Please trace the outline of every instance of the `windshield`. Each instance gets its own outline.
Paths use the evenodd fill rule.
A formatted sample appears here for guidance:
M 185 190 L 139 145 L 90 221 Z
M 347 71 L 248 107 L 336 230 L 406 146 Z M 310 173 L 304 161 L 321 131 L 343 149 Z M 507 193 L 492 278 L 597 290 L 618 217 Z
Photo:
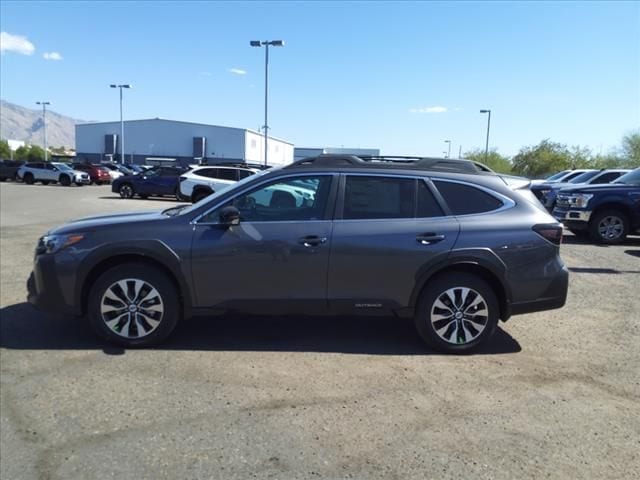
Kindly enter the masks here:
M 612 183 L 619 184 L 636 185 L 640 185 L 640 167 L 634 170 L 623 175 Z
M 547 181 L 551 181 L 559 179 L 571 171 L 569 170 L 565 170 L 563 171 L 562 171 L 550 176 L 551 177 L 546 178 Z
M 69 165 L 62 163 L 53 163 L 53 165 L 62 170 L 66 170 L 68 171 L 73 170 Z
M 601 172 L 597 171 L 589 171 L 581 174 L 570 180 L 569 183 L 575 183 L 573 184 L 583 183 L 589 180 Z
M 282 167 L 278 167 L 261 171 L 253 175 L 251 175 L 237 182 L 230 187 L 210 195 L 195 203 L 185 208 L 175 208 L 162 212 L 171 216 L 188 214 L 201 206 L 214 200 L 222 194 L 225 194 L 234 189 L 241 188 L 244 184 L 257 178 L 280 169 Z

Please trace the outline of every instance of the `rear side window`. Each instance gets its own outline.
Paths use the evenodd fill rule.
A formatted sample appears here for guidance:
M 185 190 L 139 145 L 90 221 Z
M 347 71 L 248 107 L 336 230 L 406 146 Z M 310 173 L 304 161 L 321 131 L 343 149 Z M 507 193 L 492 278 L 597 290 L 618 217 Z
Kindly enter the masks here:
M 607 172 L 594 179 L 592 183 L 595 184 L 604 184 L 612 182 L 614 180 L 623 174 L 625 172 Z
M 240 170 L 238 171 L 239 175 L 239 178 L 242 179 L 246 178 L 254 174 L 254 172 L 250 170 Z
M 220 168 L 218 172 L 218 177 L 219 179 L 230 180 L 236 181 L 238 179 L 237 176 L 237 170 L 233 169 L 225 168 Z
M 483 213 L 495 210 L 503 206 L 503 202 L 491 195 L 477 188 L 467 185 L 457 183 L 438 181 L 434 181 L 435 185 L 454 215 L 462 215 Z

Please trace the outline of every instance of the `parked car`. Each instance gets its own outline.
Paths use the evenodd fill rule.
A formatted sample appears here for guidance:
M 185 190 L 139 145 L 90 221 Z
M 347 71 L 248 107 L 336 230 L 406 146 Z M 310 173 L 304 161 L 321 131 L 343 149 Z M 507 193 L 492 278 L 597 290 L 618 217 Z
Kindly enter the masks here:
M 123 174 L 118 168 L 116 163 L 111 162 L 104 162 L 99 165 L 107 169 L 110 175 L 112 181 L 124 176 L 124 172 Z
M 594 169 L 575 169 L 564 175 L 554 180 L 551 180 L 539 183 L 532 184 L 530 188 L 533 193 L 540 202 L 544 204 L 544 195 L 546 195 L 554 184 L 564 182 L 568 182 L 581 175 L 588 172 L 598 172 Z
M 72 167 L 76 170 L 86 172 L 89 176 L 91 183 L 96 185 L 109 184 L 111 181 L 111 176 L 108 170 L 100 165 L 96 165 L 87 163 L 74 163 Z
M 32 162 L 25 164 L 18 169 L 18 176 L 27 184 L 32 184 L 36 182 L 40 182 L 44 185 L 51 183 L 59 183 L 65 186 L 69 186 L 73 183 L 79 186 L 87 185 L 91 182 L 87 173 L 75 170 L 67 164 L 60 162 Z
M 500 318 L 504 321 L 517 314 L 563 307 L 567 296 L 568 272 L 559 256 L 562 228 L 532 197 L 528 182 L 481 171 L 468 161 L 447 159 L 421 159 L 403 162 L 365 161 L 355 156 L 323 155 L 252 175 L 192 205 L 177 206 L 161 211 L 95 217 L 76 221 L 52 230 L 38 240 L 33 271 L 28 282 L 28 300 L 36 307 L 63 314 L 86 315 L 98 334 L 108 340 L 128 347 L 154 344 L 166 339 L 181 318 L 227 311 L 314 314 L 393 314 L 414 319 L 419 334 L 431 347 L 450 353 L 469 352 L 490 340 Z
M 144 199 L 150 196 L 174 196 L 178 199 L 179 191 L 179 177 L 185 170 L 179 167 L 156 167 L 141 174 L 129 175 L 120 177 L 113 181 L 112 186 L 112 191 L 119 194 L 121 198 L 128 199 L 132 198 L 136 195 Z
M 249 176 L 255 174 L 258 170 L 254 169 L 235 167 L 200 166 L 186 172 L 179 177 L 179 190 L 182 198 L 190 200 L 195 203 L 199 201 L 207 196 L 224 189 Z
M 548 184 L 548 187 L 541 191 L 542 196 L 541 201 L 547 210 L 550 212 L 555 208 L 557 194 L 561 189 L 578 185 L 588 185 L 605 184 L 609 183 L 632 170 L 628 169 L 603 169 L 599 170 L 594 170 L 585 172 L 575 177 L 567 182 L 561 181 Z
M 18 173 L 17 175 L 18 169 L 25 163 L 21 161 L 5 160 L 0 160 L 0 181 L 6 181 L 8 178 L 15 181 L 19 180 Z
M 579 185 L 563 189 L 558 192 L 556 206 L 553 211 L 553 216 L 567 227 L 570 231 L 579 236 L 589 235 L 592 240 L 598 243 L 609 244 L 617 244 L 623 242 L 628 234 L 640 233 L 640 167 L 620 177 L 610 184 L 596 185 Z

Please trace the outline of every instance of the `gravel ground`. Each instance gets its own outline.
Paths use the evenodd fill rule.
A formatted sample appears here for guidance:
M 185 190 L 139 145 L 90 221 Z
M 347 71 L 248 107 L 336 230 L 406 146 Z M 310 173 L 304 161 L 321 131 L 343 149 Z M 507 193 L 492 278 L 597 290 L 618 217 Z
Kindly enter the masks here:
M 561 254 L 572 271 L 568 302 L 564 309 L 515 317 L 502 326 L 491 345 L 477 355 L 456 357 L 434 354 L 422 346 L 410 322 L 391 318 L 275 318 L 225 317 L 184 321 L 165 345 L 157 349 L 121 350 L 98 342 L 85 321 L 37 313 L 24 303 L 35 241 L 48 229 L 73 218 L 106 212 L 164 208 L 174 204 L 167 200 L 119 200 L 105 187 L 61 187 L 5 183 L 0 186 L 0 313 L 0 478 L 5 479 L 243 479 L 252 478 L 303 479 L 324 478 L 387 479 L 640 478 L 640 241 L 637 237 L 618 247 L 597 247 L 567 236 Z

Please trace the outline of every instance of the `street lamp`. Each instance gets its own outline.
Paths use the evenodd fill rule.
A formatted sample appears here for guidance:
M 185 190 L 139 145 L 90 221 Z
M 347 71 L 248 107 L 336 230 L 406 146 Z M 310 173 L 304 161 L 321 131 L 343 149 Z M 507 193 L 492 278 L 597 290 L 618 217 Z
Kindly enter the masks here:
M 451 146 L 451 140 L 446 140 L 443 142 L 448 144 L 448 147 L 447 154 L 446 158 L 450 158 Z
M 284 41 L 280 40 L 265 41 L 254 40 L 250 41 L 250 47 L 258 47 L 265 46 L 265 100 L 264 98 L 265 107 L 264 136 L 264 161 L 265 167 L 267 166 L 268 148 L 267 150 L 268 136 L 268 68 L 269 50 L 269 46 L 280 47 L 284 46 Z
M 111 84 L 109 88 L 119 88 L 120 92 L 120 115 L 121 133 L 120 137 L 121 155 L 121 164 L 125 164 L 124 147 L 124 134 L 123 111 L 123 94 L 122 92 L 123 88 L 129 89 L 133 87 L 129 84 L 120 84 L 122 85 Z
M 43 126 L 44 148 L 44 160 L 46 163 L 47 159 L 47 146 L 46 125 L 46 106 L 51 104 L 47 101 L 39 101 L 35 103 L 38 105 L 42 105 L 43 113 Z
M 485 157 L 485 162 L 489 161 L 488 160 L 488 154 L 489 138 L 490 126 L 491 114 L 491 110 L 489 109 L 484 109 L 480 110 L 481 115 L 482 114 L 488 113 L 487 130 L 486 138 Z

